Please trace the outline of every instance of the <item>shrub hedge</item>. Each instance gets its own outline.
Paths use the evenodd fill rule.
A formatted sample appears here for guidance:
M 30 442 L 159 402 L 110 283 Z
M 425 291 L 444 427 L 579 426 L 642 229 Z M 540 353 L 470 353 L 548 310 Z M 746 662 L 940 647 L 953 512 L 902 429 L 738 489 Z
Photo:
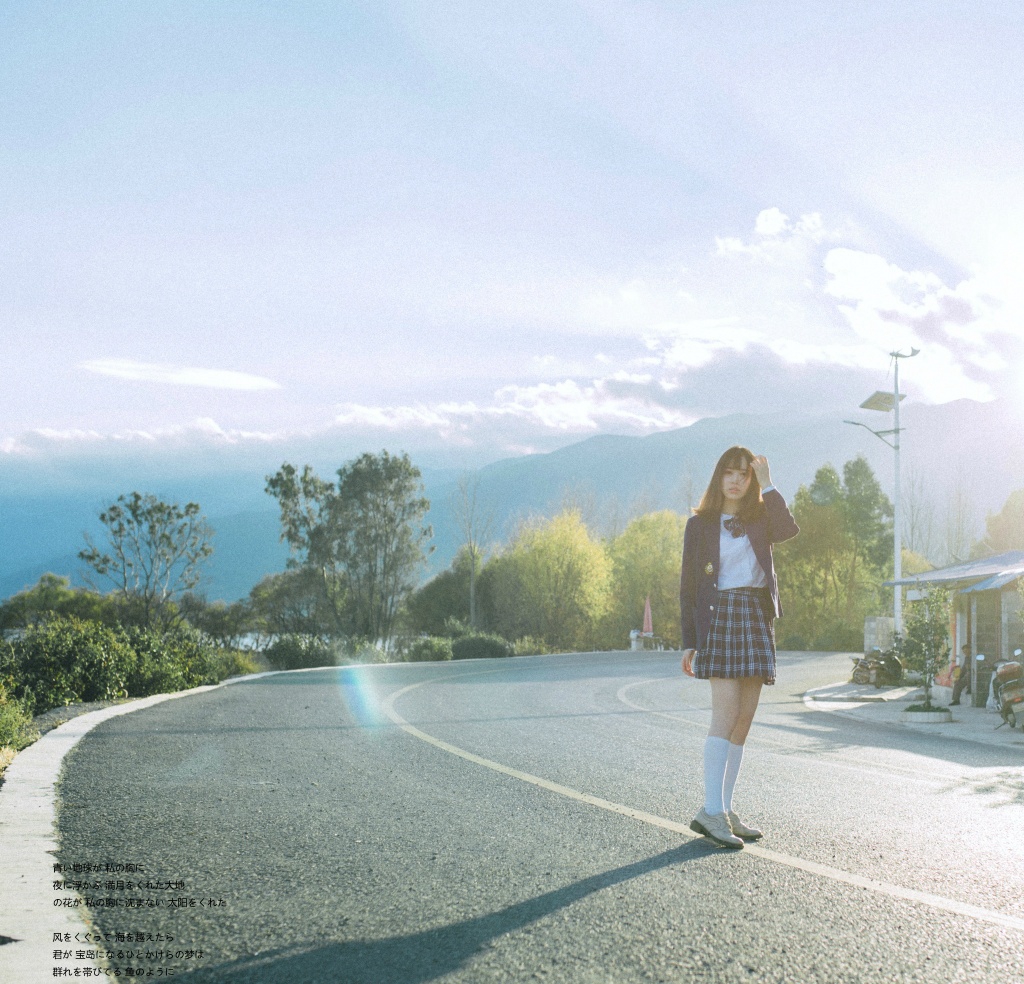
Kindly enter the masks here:
M 188 626 L 161 633 L 148 629 L 124 629 L 68 616 L 58 616 L 27 629 L 22 637 L 0 647 L 0 683 L 31 715 L 72 703 L 144 696 L 215 683 L 231 675 L 254 672 L 256 667 L 250 655 L 217 649 L 206 644 Z
M 11 748 L 16 751 L 25 747 L 37 738 L 38 734 L 32 726 L 32 719 L 23 702 L 10 697 L 5 687 L 0 684 L 0 748 Z
M 331 666 L 335 665 L 334 653 L 329 645 L 316 637 L 297 634 L 289 634 L 277 637 L 265 654 L 268 661 L 274 669 L 285 670 Z
M 428 637 L 413 639 L 403 647 L 403 657 L 406 662 L 421 661 L 449 661 L 453 659 L 453 644 L 451 639 L 440 637 Z
M 500 658 L 511 656 L 514 652 L 513 647 L 507 640 L 498 635 L 481 633 L 465 635 L 452 641 L 451 646 L 453 659 Z

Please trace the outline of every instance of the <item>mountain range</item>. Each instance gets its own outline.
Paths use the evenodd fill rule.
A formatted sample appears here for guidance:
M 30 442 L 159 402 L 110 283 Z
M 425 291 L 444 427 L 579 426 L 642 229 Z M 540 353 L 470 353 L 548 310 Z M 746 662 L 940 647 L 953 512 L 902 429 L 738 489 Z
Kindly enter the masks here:
M 479 512 L 490 519 L 491 540 L 500 545 L 522 520 L 552 514 L 565 505 L 577 506 L 594 532 L 611 536 L 635 514 L 664 507 L 684 511 L 697 503 L 720 452 L 736 443 L 768 456 L 774 482 L 788 499 L 827 462 L 837 467 L 862 453 L 892 497 L 895 452 L 867 428 L 884 432 L 892 428 L 891 415 L 854 410 L 858 427 L 831 416 L 753 413 L 703 419 L 687 427 L 643 436 L 596 435 L 552 452 L 498 460 L 464 476 L 475 485 Z M 985 514 L 999 510 L 1011 491 L 1024 487 L 1024 406 L 963 400 L 940 405 L 910 404 L 901 411 L 901 469 L 904 499 L 929 508 L 939 527 L 955 496 L 969 503 L 972 528 L 980 534 Z M 208 597 L 230 600 L 244 596 L 264 574 L 284 569 L 286 558 L 275 505 L 263 492 L 266 469 L 200 474 L 145 489 L 175 501 L 199 501 L 216 532 L 204 587 Z M 0 488 L 0 598 L 33 584 L 46 571 L 65 574 L 82 584 L 83 566 L 77 558 L 84 530 L 100 536 L 97 513 L 119 493 L 131 491 L 132 479 L 113 475 L 66 492 L 28 489 L 16 481 L 17 494 Z M 455 502 L 460 475 L 448 469 L 423 471 L 435 546 L 423 573 L 425 579 L 449 565 L 461 542 Z

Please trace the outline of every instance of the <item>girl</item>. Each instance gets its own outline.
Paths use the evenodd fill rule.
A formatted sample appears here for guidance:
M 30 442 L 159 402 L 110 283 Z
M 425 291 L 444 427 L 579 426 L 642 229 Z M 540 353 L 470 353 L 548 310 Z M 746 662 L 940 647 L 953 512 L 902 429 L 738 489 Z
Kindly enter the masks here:
M 682 619 L 682 672 L 711 682 L 712 720 L 704 748 L 705 803 L 689 827 L 723 846 L 737 848 L 762 836 L 762 831 L 744 824 L 732 809 L 732 795 L 741 764 L 745 742 L 757 707 L 762 685 L 775 683 L 774 618 L 782 614 L 772 556 L 772 544 L 794 537 L 799 530 L 781 494 L 772 486 L 767 458 L 736 445 L 721 455 L 703 498 L 685 527 L 680 595 Z

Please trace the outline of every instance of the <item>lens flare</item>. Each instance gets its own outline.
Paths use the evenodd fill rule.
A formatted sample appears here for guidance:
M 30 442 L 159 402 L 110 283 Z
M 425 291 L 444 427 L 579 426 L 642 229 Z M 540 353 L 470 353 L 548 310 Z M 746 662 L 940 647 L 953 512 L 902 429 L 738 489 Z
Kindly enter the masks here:
M 342 668 L 338 675 L 338 689 L 343 703 L 350 717 L 361 727 L 376 727 L 390 723 L 382 710 L 372 672 L 369 667 L 357 666 Z

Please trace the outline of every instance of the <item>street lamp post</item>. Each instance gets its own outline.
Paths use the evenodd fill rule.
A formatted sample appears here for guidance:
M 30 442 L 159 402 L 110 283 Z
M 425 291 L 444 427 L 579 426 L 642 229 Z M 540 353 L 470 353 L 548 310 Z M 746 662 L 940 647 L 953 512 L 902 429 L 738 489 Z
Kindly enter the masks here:
M 901 513 L 900 506 L 900 420 L 899 405 L 903 396 L 899 391 L 899 360 L 916 356 L 920 351 L 913 347 L 909 353 L 894 351 L 889 354 L 894 361 L 894 392 L 877 391 L 861 404 L 861 408 L 885 412 L 892 411 L 894 415 L 892 430 L 877 431 L 860 422 L 844 421 L 867 429 L 894 450 L 894 582 L 894 631 L 902 634 L 902 589 L 899 583 L 902 573 Z M 885 435 L 890 434 L 894 437 L 891 443 Z

